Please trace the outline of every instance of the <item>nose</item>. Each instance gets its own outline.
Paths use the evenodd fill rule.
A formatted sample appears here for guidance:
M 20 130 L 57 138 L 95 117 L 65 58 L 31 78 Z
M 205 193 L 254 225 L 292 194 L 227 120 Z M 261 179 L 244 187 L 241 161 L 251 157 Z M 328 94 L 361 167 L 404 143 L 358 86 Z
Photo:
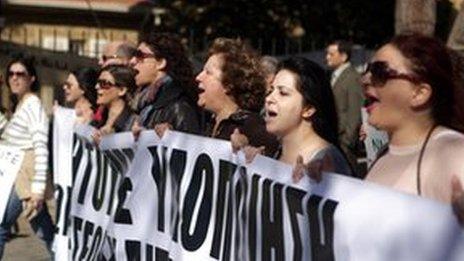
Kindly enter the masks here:
M 370 73 L 365 73 L 361 76 L 360 81 L 360 83 L 363 88 L 365 89 L 371 85 L 372 85 L 370 78 Z
M 201 82 L 201 81 L 203 77 L 204 71 L 201 71 L 196 77 L 195 79 L 197 83 Z
M 129 60 L 129 64 L 132 68 L 133 67 L 137 64 L 137 60 L 135 56 L 134 56 Z
M 265 104 L 270 104 L 274 102 L 275 101 L 274 98 L 273 93 L 275 92 L 271 91 L 266 97 L 265 100 Z

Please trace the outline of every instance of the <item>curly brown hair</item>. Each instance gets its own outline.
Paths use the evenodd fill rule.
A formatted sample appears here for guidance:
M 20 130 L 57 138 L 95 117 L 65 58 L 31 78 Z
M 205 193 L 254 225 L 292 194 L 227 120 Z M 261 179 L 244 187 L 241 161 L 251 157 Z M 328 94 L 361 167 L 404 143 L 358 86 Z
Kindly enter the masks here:
M 260 64 L 260 56 L 256 53 L 251 46 L 240 39 L 216 38 L 210 47 L 207 56 L 218 55 L 222 58 L 222 77 L 221 81 L 228 95 L 232 97 L 239 107 L 243 109 L 257 112 L 261 110 L 264 104 L 266 89 L 265 77 Z

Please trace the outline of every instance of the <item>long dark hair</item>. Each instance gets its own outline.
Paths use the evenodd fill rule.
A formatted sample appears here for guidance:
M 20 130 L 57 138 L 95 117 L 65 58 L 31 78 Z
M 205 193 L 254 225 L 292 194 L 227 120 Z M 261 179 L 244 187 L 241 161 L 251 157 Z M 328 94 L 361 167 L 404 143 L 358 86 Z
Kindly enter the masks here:
M 17 55 L 19 56 L 16 56 L 11 59 L 6 67 L 6 71 L 5 75 L 9 76 L 8 75 L 8 73 L 12 65 L 18 63 L 24 66 L 27 72 L 31 77 L 35 77 L 35 81 L 31 84 L 30 89 L 33 92 L 38 93 L 40 89 L 40 85 L 38 76 L 35 68 L 34 65 L 33 59 L 28 57 L 21 56 Z M 7 78 L 6 81 L 6 85 L 10 88 L 9 80 Z
M 325 140 L 337 147 L 339 147 L 338 135 L 338 120 L 333 93 L 332 92 L 328 78 L 323 68 L 314 62 L 302 57 L 294 57 L 282 61 L 279 65 L 279 70 L 288 70 L 296 75 L 297 89 L 303 96 L 304 105 L 310 105 L 315 108 L 316 112 L 311 116 L 310 120 L 316 133 Z
M 9 62 L 6 67 L 6 71 L 5 75 L 7 76 L 6 83 L 6 84 L 10 89 L 9 78 L 8 80 L 9 71 L 12 65 L 17 63 L 23 65 L 29 75 L 30 76 L 35 78 L 34 82 L 30 85 L 30 90 L 35 93 L 38 94 L 40 90 L 40 84 L 38 76 L 34 65 L 34 61 L 32 57 L 26 57 L 22 55 L 18 54 L 20 55 L 15 55 Z M 19 102 L 18 98 L 15 94 L 10 94 L 10 98 L 11 102 L 9 109 L 10 112 L 14 112 Z
M 100 74 L 105 71 L 111 74 L 115 81 L 115 84 L 118 86 L 127 88 L 126 94 L 124 97 L 126 103 L 129 103 L 137 87 L 135 80 L 136 71 L 133 69 L 127 66 L 121 65 L 108 65 L 101 70 Z
M 86 67 L 75 70 L 74 70 L 70 73 L 72 74 L 76 77 L 79 87 L 84 93 L 84 97 L 89 101 L 91 105 L 94 110 L 96 109 L 96 105 L 97 93 L 95 86 L 99 75 L 98 71 L 90 67 Z

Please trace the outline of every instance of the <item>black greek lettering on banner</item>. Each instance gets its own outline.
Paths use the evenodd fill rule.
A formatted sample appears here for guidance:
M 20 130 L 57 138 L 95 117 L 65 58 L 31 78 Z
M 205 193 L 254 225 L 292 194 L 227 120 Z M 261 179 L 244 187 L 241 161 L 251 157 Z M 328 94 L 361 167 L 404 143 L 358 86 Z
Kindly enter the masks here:
M 212 208 L 214 172 L 212 161 L 210 157 L 206 154 L 202 153 L 197 158 L 195 162 L 192 178 L 186 192 L 182 213 L 181 233 L 182 245 L 187 251 L 195 251 L 201 246 L 206 238 L 211 216 Z M 193 213 L 198 200 L 201 202 L 196 219 L 195 229 L 191 235 L 189 230 L 194 218 Z M 200 188 L 202 187 L 202 183 L 204 183 L 204 189 L 202 197 L 200 199 Z

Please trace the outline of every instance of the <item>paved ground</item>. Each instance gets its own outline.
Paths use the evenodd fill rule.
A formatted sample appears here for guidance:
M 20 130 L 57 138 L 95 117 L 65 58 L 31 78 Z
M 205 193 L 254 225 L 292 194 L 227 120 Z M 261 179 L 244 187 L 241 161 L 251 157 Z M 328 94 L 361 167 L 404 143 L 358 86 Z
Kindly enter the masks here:
M 25 219 L 21 217 L 18 221 L 19 227 L 20 232 L 6 244 L 4 256 L 2 260 L 5 261 L 42 261 L 49 260 L 49 256 L 45 247 L 45 246 L 39 238 L 37 238 L 30 227 L 29 223 Z
M 19 229 L 19 233 L 10 240 L 6 245 L 4 255 L 2 261 L 46 261 L 50 260 L 50 257 L 43 242 L 34 234 L 28 222 L 25 218 L 21 217 L 18 220 Z M 53 218 L 55 209 L 54 202 L 50 201 L 48 205 L 50 213 Z

